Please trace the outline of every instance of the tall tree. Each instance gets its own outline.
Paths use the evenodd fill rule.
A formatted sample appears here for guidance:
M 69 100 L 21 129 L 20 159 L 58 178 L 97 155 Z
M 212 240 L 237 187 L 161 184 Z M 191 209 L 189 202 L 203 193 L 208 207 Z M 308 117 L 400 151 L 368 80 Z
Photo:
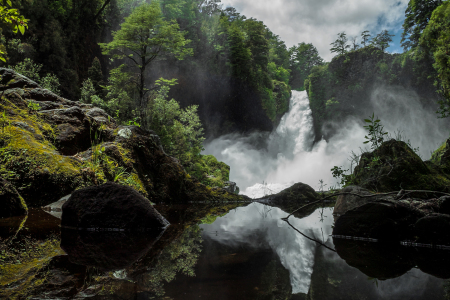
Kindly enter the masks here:
M 388 34 L 390 33 L 386 30 L 383 30 L 381 33 L 377 34 L 377 36 L 372 40 L 371 44 L 376 47 L 382 50 L 383 51 L 387 48 L 389 47 L 389 43 L 392 42 L 392 38 L 391 37 L 395 35 Z
M 322 65 L 324 60 L 320 57 L 315 45 L 314 47 L 311 43 L 307 44 L 303 42 L 297 45 L 292 47 L 289 49 L 290 57 L 291 78 L 290 83 L 291 87 L 295 89 L 304 89 L 304 82 L 305 80 L 311 72 L 311 69 L 315 66 Z
M 403 26 L 403 30 L 401 42 L 404 49 L 407 50 L 418 45 L 421 34 L 427 25 L 431 17 L 432 13 L 443 1 L 441 0 L 410 0 L 407 8 L 405 12 L 405 20 Z
M 173 55 L 178 59 L 182 59 L 188 54 L 192 54 L 192 50 L 185 47 L 190 41 L 185 39 L 183 34 L 179 29 L 179 25 L 174 21 L 164 21 L 159 1 L 153 1 L 149 4 L 144 4 L 138 7 L 126 18 L 119 31 L 113 33 L 113 42 L 100 44 L 104 54 L 111 55 L 115 59 L 127 59 L 130 67 L 128 71 L 130 75 L 136 78 L 135 84 L 137 92 L 137 106 L 141 116 L 141 122 L 144 122 L 146 109 L 147 105 L 146 96 L 150 89 L 146 85 L 147 68 L 155 59 L 162 58 Z
M 345 32 L 340 32 L 342 33 L 338 33 L 338 39 L 334 42 L 330 44 L 330 45 L 334 46 L 329 50 L 333 53 L 338 53 L 338 55 L 341 55 L 346 53 L 350 47 L 351 46 L 347 44 L 348 40 L 346 36 Z
M 371 35 L 370 35 L 368 30 L 366 30 L 362 32 L 361 35 L 362 40 L 361 43 L 365 48 L 368 43 L 369 43 Z

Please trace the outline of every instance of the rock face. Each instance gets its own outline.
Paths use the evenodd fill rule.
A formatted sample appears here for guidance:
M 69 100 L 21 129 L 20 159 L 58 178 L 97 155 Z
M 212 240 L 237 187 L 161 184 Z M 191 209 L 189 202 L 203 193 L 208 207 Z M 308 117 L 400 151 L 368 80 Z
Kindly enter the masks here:
M 361 187 L 380 192 L 397 191 L 402 189 L 409 190 L 419 189 L 424 190 L 431 190 L 447 192 L 450 188 L 450 181 L 446 174 L 432 165 L 424 162 L 421 159 L 405 142 L 393 140 L 385 142 L 377 149 L 372 152 L 363 154 L 358 165 L 354 171 L 355 178 L 354 183 Z
M 0 218 L 5 218 L 9 217 L 26 215 L 28 213 L 28 209 L 24 201 L 12 184 L 5 180 L 0 177 Z
M 89 187 L 75 191 L 62 207 L 61 226 L 80 228 L 119 229 L 134 231 L 143 231 L 151 229 L 158 230 L 164 228 L 169 224 L 153 207 L 148 200 L 132 188 L 110 182 L 99 186 Z

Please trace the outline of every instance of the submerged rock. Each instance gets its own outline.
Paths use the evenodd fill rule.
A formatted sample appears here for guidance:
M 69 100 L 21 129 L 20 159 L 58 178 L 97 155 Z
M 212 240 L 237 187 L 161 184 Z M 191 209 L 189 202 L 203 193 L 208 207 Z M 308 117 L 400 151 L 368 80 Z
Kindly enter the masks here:
M 158 213 L 148 200 L 131 187 L 125 186 L 111 182 L 102 185 L 89 187 L 75 191 L 67 201 L 62 205 L 62 211 L 61 226 L 88 229 L 120 229 L 134 231 L 143 231 L 151 229 L 159 230 L 168 226 L 168 221 Z
M 29 211 L 25 202 L 11 183 L 1 178 L 0 179 L 0 218 L 5 218 L 9 217 L 26 215 Z

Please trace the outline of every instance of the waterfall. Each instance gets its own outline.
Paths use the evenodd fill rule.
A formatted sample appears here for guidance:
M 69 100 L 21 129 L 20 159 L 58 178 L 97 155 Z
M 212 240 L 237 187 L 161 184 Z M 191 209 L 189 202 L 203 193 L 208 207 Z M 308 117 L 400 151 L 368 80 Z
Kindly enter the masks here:
M 356 133 L 352 122 L 350 122 L 352 133 L 347 132 L 351 129 L 344 128 L 340 131 L 358 141 L 343 139 L 338 135 L 339 142 L 328 143 L 323 140 L 314 145 L 313 120 L 308 97 L 306 92 L 293 91 L 290 100 L 289 110 L 282 118 L 277 128 L 270 133 L 264 133 L 256 132 L 246 136 L 231 134 L 218 138 L 205 145 L 205 153 L 215 155 L 217 159 L 225 162 L 231 167 L 230 180 L 235 181 L 240 188 L 241 193 L 253 198 L 257 198 L 276 193 L 290 186 L 296 182 L 302 182 L 308 184 L 314 188 L 318 187 L 319 180 L 335 183 L 335 179 L 331 175 L 330 169 L 335 165 L 345 165 L 348 154 L 351 150 L 350 146 L 361 142 L 364 135 L 362 127 L 357 125 Z
M 292 91 L 292 96 L 290 100 L 289 110 L 282 118 L 278 127 L 269 133 L 254 132 L 248 135 L 231 134 L 220 137 L 206 144 L 204 153 L 214 155 L 217 159 L 230 165 L 230 180 L 236 182 L 242 193 L 252 198 L 257 198 L 278 192 L 297 182 L 301 182 L 309 185 L 315 189 L 319 188 L 321 179 L 327 184 L 326 189 L 337 185 L 337 180 L 332 175 L 330 170 L 335 166 L 341 166 L 345 169 L 352 169 L 348 159 L 352 151 L 359 153 L 363 151 L 370 151 L 370 147 L 363 148 L 366 134 L 362 120 L 365 116 L 347 118 L 344 122 L 337 124 L 328 123 L 336 129 L 336 134 L 326 141 L 322 140 L 314 145 L 313 120 L 308 97 L 306 92 Z M 435 113 L 423 110 L 419 98 L 410 93 L 394 91 L 383 89 L 372 92 L 371 101 L 375 115 L 380 118 L 385 130 L 393 135 L 400 130 L 403 136 L 410 138 L 414 148 L 420 146 L 420 154 L 425 159 L 430 156 L 430 151 L 437 148 L 447 138 L 446 127 L 441 119 L 437 119 Z

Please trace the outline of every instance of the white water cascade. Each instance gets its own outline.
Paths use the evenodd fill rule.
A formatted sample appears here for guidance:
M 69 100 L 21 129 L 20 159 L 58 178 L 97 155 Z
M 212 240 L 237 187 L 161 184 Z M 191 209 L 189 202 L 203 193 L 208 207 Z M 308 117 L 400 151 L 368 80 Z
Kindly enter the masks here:
M 320 186 L 319 181 L 323 180 L 327 188 L 336 185 L 336 179 L 332 177 L 331 170 L 334 166 L 342 166 L 346 169 L 350 169 L 349 157 L 352 151 L 360 153 L 366 133 L 362 125 L 361 119 L 348 119 L 344 124 L 339 124 L 337 133 L 327 141 L 322 140 L 314 145 L 313 120 L 308 97 L 306 92 L 292 91 L 289 110 L 282 118 L 278 127 L 271 133 L 256 132 L 249 135 L 229 134 L 218 138 L 206 144 L 204 154 L 211 154 L 231 167 L 230 180 L 236 182 L 242 193 L 252 198 L 257 198 L 276 193 L 288 187 L 297 182 L 305 183 L 317 190 Z M 429 158 L 430 151 L 436 149 L 448 136 L 441 119 L 436 118 L 434 112 L 425 111 L 421 106 L 418 97 L 403 92 L 396 94 L 388 90 L 377 91 L 370 97 L 376 114 L 380 119 L 388 132 L 393 133 L 398 130 L 402 130 L 404 135 L 411 139 L 414 147 L 420 146 L 420 153 L 424 159 Z

